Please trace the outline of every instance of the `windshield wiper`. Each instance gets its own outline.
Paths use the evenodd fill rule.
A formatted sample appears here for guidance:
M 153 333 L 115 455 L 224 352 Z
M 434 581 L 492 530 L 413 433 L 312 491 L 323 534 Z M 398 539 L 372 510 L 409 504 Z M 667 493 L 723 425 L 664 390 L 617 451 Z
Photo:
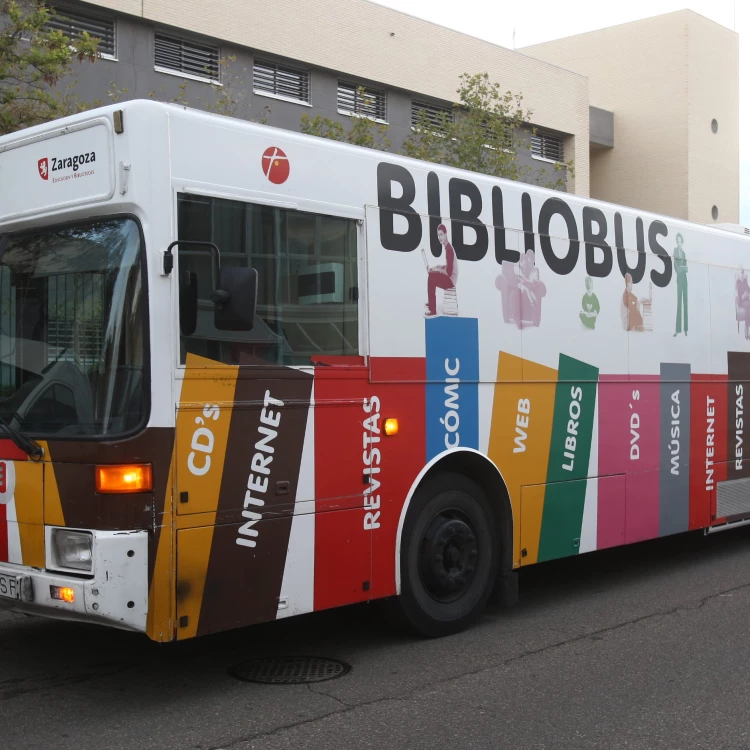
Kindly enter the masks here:
M 33 459 L 40 460 L 44 455 L 44 448 L 36 442 L 24 436 L 13 428 L 10 425 L 4 418 L 0 416 L 0 426 L 10 438 L 18 448 L 26 453 Z

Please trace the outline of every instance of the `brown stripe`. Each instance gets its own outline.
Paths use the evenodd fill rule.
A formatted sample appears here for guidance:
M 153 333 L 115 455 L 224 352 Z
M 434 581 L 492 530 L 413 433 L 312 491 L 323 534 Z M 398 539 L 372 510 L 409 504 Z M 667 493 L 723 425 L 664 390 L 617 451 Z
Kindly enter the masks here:
M 41 443 L 45 450 L 44 487 L 44 525 L 65 526 L 65 522 L 59 490 L 53 464 L 48 461 L 49 455 L 49 449 L 46 443 Z
M 53 464 L 62 511 L 67 525 L 106 530 L 137 529 L 152 529 L 160 527 L 170 467 L 175 428 L 149 428 L 136 437 L 117 443 L 52 441 L 48 443 L 49 459 Z M 128 463 L 152 463 L 154 488 L 152 495 L 99 496 L 95 490 L 95 464 L 124 464 Z
M 267 391 L 272 398 L 284 402 L 282 407 L 270 405 L 265 413 L 267 419 L 280 415 L 278 426 L 271 428 L 277 432 L 267 443 L 273 447 L 272 461 L 267 464 L 268 475 L 258 477 L 268 479 L 266 493 L 253 493 L 265 501 L 264 507 L 251 506 L 250 510 L 261 512 L 263 519 L 253 527 L 258 533 L 255 548 L 236 544 L 242 524 L 236 523 L 217 526 L 214 531 L 206 585 L 198 630 L 198 635 L 268 620 L 275 619 L 285 565 L 292 519 L 290 515 L 278 516 L 279 510 L 288 508 L 295 499 L 313 381 L 312 375 L 290 368 L 274 369 L 274 380 L 258 377 L 260 373 L 241 371 L 238 379 L 218 508 L 219 516 L 242 510 L 253 456 L 260 452 L 255 446 L 265 435 L 260 432 L 264 401 Z
M 728 397 L 727 401 L 728 417 L 727 428 L 728 464 L 727 479 L 731 480 L 750 476 L 750 446 L 747 441 L 750 436 L 750 421 L 747 415 L 747 408 L 750 397 L 750 353 L 740 352 L 728 352 Z M 741 468 L 737 468 L 738 459 L 737 450 L 741 451 L 739 461 Z M 738 386 L 742 387 L 742 395 L 737 394 Z M 742 427 L 737 426 L 741 419 Z
M 172 526 L 173 508 L 173 497 L 172 474 L 171 469 L 164 495 L 164 512 L 154 532 L 153 542 L 149 547 L 149 563 L 150 567 L 149 588 L 149 598 L 146 633 L 151 639 L 159 642 L 172 641 L 175 631 L 173 616 L 175 610 L 174 595 L 175 590 L 173 576 L 175 552 L 174 545 L 174 534 Z M 155 549 L 155 560 L 151 563 L 151 549 Z

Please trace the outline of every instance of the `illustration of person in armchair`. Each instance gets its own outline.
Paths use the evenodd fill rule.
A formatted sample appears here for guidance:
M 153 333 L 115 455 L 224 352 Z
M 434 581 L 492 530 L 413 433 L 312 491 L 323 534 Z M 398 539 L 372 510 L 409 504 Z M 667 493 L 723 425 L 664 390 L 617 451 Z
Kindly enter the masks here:
M 529 248 L 518 263 L 518 273 L 513 263 L 503 262 L 502 272 L 496 279 L 496 287 L 501 291 L 503 318 L 506 323 L 514 323 L 520 328 L 531 326 L 538 327 L 541 321 L 542 298 L 546 295 L 546 286 L 540 279 L 539 271 L 535 264 L 535 252 Z

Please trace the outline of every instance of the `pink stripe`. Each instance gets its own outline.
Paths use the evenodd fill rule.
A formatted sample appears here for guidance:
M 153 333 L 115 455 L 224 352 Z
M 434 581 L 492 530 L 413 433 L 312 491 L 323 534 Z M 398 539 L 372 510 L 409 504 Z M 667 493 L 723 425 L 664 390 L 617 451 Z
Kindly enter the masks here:
M 639 414 L 641 427 L 639 433 L 639 459 L 630 461 L 626 481 L 626 517 L 625 542 L 629 543 L 657 537 L 659 533 L 659 439 L 660 429 L 659 418 L 660 388 L 658 376 L 639 376 L 636 383 L 631 377 L 631 390 L 639 391 Z
M 626 500 L 625 479 L 624 475 L 617 475 L 598 478 L 598 492 L 597 496 L 598 506 L 597 546 L 600 549 L 624 544 L 625 513 L 626 509 L 625 504 Z
M 625 492 L 624 481 L 612 481 L 614 477 L 622 478 L 627 469 L 630 437 L 630 416 L 629 401 L 631 394 L 631 388 L 626 376 L 600 375 L 598 394 L 599 408 L 599 453 L 598 457 L 599 473 L 597 501 L 598 507 L 597 548 L 604 548 L 624 544 L 625 514 Z
M 597 548 L 609 547 L 658 536 L 659 518 L 659 376 L 625 376 L 601 375 L 599 387 L 599 466 Z

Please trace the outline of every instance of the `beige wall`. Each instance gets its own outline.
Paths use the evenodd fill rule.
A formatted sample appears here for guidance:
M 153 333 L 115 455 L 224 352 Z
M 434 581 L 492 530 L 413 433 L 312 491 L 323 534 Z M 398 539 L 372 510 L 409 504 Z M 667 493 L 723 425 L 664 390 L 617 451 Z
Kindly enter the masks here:
M 615 149 L 591 151 L 591 195 L 597 198 L 703 223 L 711 222 L 711 206 L 719 206 L 719 221 L 736 222 L 739 214 L 738 155 L 738 39 L 735 33 L 691 11 L 681 11 L 525 48 L 525 52 L 589 75 L 591 104 L 614 111 Z M 719 121 L 719 133 L 714 136 L 709 125 L 713 117 Z
M 341 72 L 367 80 L 453 102 L 461 73 L 487 72 L 506 89 L 524 95 L 524 106 L 532 110 L 535 125 L 571 134 L 566 158 L 575 153 L 575 181 L 569 188 L 584 196 L 589 193 L 589 98 L 587 76 L 545 62 L 363 0 L 167 0 L 94 0 L 93 4 L 229 42 Z
M 712 223 L 711 209 L 714 204 L 719 210 L 718 222 L 739 223 L 739 63 L 738 35 L 695 14 L 689 14 L 688 23 L 688 158 L 689 167 L 688 188 L 688 214 L 690 219 L 702 223 Z M 718 123 L 718 131 L 715 135 L 711 129 L 711 121 L 714 117 Z

